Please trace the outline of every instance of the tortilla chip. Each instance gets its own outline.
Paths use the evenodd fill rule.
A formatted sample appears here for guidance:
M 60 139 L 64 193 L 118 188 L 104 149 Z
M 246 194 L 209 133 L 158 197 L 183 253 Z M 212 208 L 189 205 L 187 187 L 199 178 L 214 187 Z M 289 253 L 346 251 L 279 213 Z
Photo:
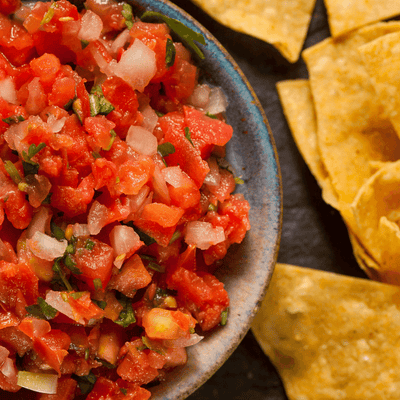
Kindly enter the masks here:
M 246 0 L 192 0 L 201 8 L 222 24 L 232 29 L 255 37 L 270 43 L 288 60 L 293 63 L 297 61 L 306 36 L 316 0 L 292 0 L 288 1 L 276 0 L 254 0 L 250 1 Z
M 398 224 L 400 221 L 400 161 L 387 164 L 377 171 L 361 188 L 352 205 L 356 223 L 358 227 L 358 236 L 363 246 L 378 263 L 381 271 L 391 271 L 382 275 L 387 277 L 395 272 L 400 274 L 400 229 Z M 386 282 L 389 278 L 383 278 Z
M 261 347 L 279 371 L 288 396 L 292 400 L 394 400 L 399 398 L 400 382 L 400 287 L 388 285 L 366 279 L 354 278 L 326 272 L 281 264 L 277 264 L 266 296 L 252 325 L 252 330 Z
M 364 1 L 358 0 L 325 0 L 328 16 L 328 21 L 333 38 L 365 25 L 390 18 L 400 14 L 400 2 L 397 0 L 368 0 Z
M 316 119 L 312 96 L 310 88 L 309 81 L 305 79 L 300 79 L 296 80 L 290 80 L 278 82 L 276 86 L 285 116 L 287 120 L 293 137 L 302 156 L 314 177 L 322 190 L 322 196 L 325 202 L 331 205 L 332 207 L 337 208 L 337 195 L 334 190 L 327 172 L 320 158 L 318 146 L 317 142 Z
M 376 92 L 380 99 L 386 113 L 393 125 L 398 135 L 400 136 L 400 77 L 399 73 L 400 67 L 400 32 L 395 32 L 378 38 L 362 46 L 358 49 L 368 72 L 372 78 L 372 82 Z
M 385 115 L 382 105 L 376 99 L 377 95 L 372 85 L 370 77 L 361 60 L 357 49 L 362 45 L 382 35 L 400 30 L 400 22 L 389 22 L 366 27 L 350 34 L 340 40 L 329 38 L 312 47 L 306 49 L 303 53 L 309 71 L 311 87 L 317 119 L 317 135 L 321 159 L 331 179 L 332 184 L 341 202 L 346 203 L 351 203 L 359 189 L 370 176 L 370 170 L 369 165 L 371 161 L 393 161 L 400 158 L 400 142 L 391 123 Z

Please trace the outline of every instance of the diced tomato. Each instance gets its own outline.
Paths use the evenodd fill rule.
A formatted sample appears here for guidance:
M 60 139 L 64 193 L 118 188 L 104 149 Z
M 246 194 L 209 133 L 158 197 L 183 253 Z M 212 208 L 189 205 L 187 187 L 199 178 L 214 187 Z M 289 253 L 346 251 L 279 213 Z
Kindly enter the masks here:
M 21 5 L 21 1 L 19 0 L 0 0 L 0 8 L 1 12 L 5 15 L 11 14 L 18 10 Z
M 107 120 L 104 116 L 100 116 L 90 117 L 86 118 L 84 124 L 85 128 L 90 135 L 88 139 L 89 143 L 94 151 L 99 151 L 101 147 L 104 149 L 109 148 L 112 141 L 113 136 L 111 135 L 111 131 L 115 126 L 114 122 Z
M 103 288 L 106 287 L 111 277 L 112 268 L 114 259 L 112 247 L 93 238 L 94 245 L 92 249 L 85 248 L 83 243 L 79 245 L 75 254 L 71 256 L 77 267 L 82 273 L 81 275 L 77 275 L 77 278 L 86 282 L 91 289 L 94 290 L 95 286 L 93 282 L 94 279 L 100 279 Z
M 27 352 L 33 348 L 33 343 L 29 336 L 28 336 L 16 327 L 9 327 L 0 329 L 0 342 L 5 344 L 8 348 L 14 350 L 20 357 L 24 356 Z
M 60 70 L 61 66 L 60 60 L 53 54 L 46 53 L 41 56 L 35 59 L 30 62 L 30 66 L 35 76 L 39 77 L 41 82 L 45 84 L 53 83 L 57 75 Z
M 184 116 L 181 113 L 176 112 L 172 113 L 168 113 L 159 119 L 159 123 L 164 133 L 164 142 L 168 142 L 172 144 L 176 152 L 165 157 L 165 160 L 169 166 L 179 165 L 195 182 L 198 188 L 200 188 L 209 170 L 208 164 L 202 159 L 200 151 L 196 149 L 185 135 L 185 129 L 186 125 Z
M 53 33 L 39 30 L 32 34 L 32 36 L 36 50 L 39 55 L 42 55 L 46 53 L 51 53 L 58 57 L 62 64 L 72 63 L 76 61 L 76 54 L 65 45 L 61 44 L 62 40 L 62 34 L 57 32 Z
M 38 296 L 38 279 L 32 270 L 25 264 L 15 264 L 0 260 L 0 302 L 8 308 L 12 309 L 16 306 L 18 293 L 21 291 L 28 305 L 35 304 Z
M 156 242 L 162 246 L 168 246 L 176 229 L 176 226 L 168 227 L 163 227 L 158 223 L 141 218 L 134 219 L 134 225 L 156 241 Z
M 124 263 L 119 273 L 113 276 L 110 281 L 108 287 L 110 289 L 115 289 L 122 293 L 128 297 L 133 297 L 138 289 L 144 288 L 151 282 L 152 278 L 146 269 L 139 255 L 135 254 L 128 260 Z
M 164 204 L 160 203 L 151 203 L 144 206 L 141 216 L 142 219 L 154 222 L 165 228 L 170 227 L 176 226 L 182 216 L 184 212 L 182 208 L 174 206 L 168 206 Z
M 192 107 L 185 106 L 183 107 L 185 118 L 185 122 L 189 129 L 191 135 L 191 139 L 196 148 L 200 150 L 203 159 L 207 159 L 210 155 L 214 145 L 223 146 L 231 139 L 234 129 L 223 121 L 209 117 Z
M 60 79 L 57 79 L 53 84 L 51 93 L 48 95 L 48 99 L 49 105 L 55 105 L 60 107 L 64 107 L 71 101 L 72 101 L 75 96 L 75 82 L 73 78 L 68 77 L 64 77 Z

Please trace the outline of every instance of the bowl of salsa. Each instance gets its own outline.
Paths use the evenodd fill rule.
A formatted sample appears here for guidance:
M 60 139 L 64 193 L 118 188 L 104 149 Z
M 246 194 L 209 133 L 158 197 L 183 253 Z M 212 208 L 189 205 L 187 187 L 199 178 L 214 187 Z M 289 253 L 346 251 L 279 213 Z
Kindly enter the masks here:
M 22 3 L 0 0 L 0 132 L 1 136 L 0 191 L 0 385 L 2 398 L 73 399 L 183 399 L 208 379 L 229 356 L 247 332 L 269 282 L 277 256 L 281 223 L 281 188 L 279 166 L 273 138 L 261 105 L 238 65 L 208 31 L 182 10 L 168 1 L 138 1 L 126 3 L 91 0 L 75 5 L 67 1 Z

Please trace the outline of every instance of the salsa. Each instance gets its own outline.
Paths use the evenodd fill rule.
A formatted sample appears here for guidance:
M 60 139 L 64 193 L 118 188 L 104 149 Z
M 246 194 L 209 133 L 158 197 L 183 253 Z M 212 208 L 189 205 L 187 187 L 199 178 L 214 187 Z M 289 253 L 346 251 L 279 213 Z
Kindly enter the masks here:
M 145 400 L 151 396 L 146 384 L 163 380 L 169 369 L 187 363 L 186 347 L 199 343 L 203 333 L 227 322 L 229 298 L 224 286 L 213 273 L 233 243 L 241 243 L 249 227 L 249 205 L 242 195 L 232 193 L 238 181 L 224 160 L 225 148 L 234 131 L 224 120 L 226 100 L 221 90 L 201 82 L 201 74 L 192 59 L 192 52 L 170 31 L 178 22 L 153 13 L 147 18 L 134 15 L 130 5 L 111 1 L 86 0 L 83 10 L 65 0 L 24 5 L 18 0 L 0 0 L 0 389 L 16 393 L 23 387 L 35 391 L 39 400 L 70 400 L 83 395 L 88 399 L 116 399 Z M 201 57 L 202 53 L 193 40 L 201 41 L 198 33 L 188 40 L 187 27 L 185 33 L 187 44 Z

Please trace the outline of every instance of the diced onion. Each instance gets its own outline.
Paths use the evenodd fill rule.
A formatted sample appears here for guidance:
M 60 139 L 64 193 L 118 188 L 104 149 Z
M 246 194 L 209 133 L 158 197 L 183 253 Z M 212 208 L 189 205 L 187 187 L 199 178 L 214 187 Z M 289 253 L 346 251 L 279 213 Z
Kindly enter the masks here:
M 49 236 L 41 232 L 36 231 L 32 238 L 26 241 L 28 248 L 38 257 L 50 261 L 63 256 L 68 245 L 67 240 L 58 241 L 57 239 Z
M 210 96 L 209 103 L 205 109 L 205 111 L 211 114 L 217 114 L 223 112 L 225 112 L 228 105 L 228 101 L 227 101 L 226 97 L 221 88 L 217 87 L 213 87 L 211 90 Z
M 123 53 L 119 62 L 117 63 L 114 59 L 110 62 L 108 71 L 113 75 L 115 75 L 121 78 L 135 89 L 141 92 L 143 92 L 145 88 L 156 73 L 157 69 L 155 52 L 138 39 L 135 39 L 134 43 Z
M 173 348 L 177 348 L 188 347 L 196 344 L 200 342 L 204 337 L 197 334 L 191 334 L 189 338 L 184 338 L 186 337 L 175 339 L 168 339 L 170 340 L 164 339 L 161 343 L 166 347 Z
M 58 376 L 53 374 L 37 373 L 26 371 L 19 371 L 17 384 L 22 387 L 36 392 L 48 394 L 56 394 L 57 392 Z
M 142 109 L 140 109 L 140 113 L 141 112 L 143 117 L 143 121 L 141 126 L 146 129 L 150 132 L 154 132 L 153 131 L 156 126 L 158 121 L 158 117 L 156 113 L 152 108 L 152 107 L 148 105 Z
M 50 114 L 48 118 L 47 123 L 50 127 L 53 133 L 57 133 L 61 131 L 67 119 L 67 117 L 63 117 L 59 119 L 58 119 L 52 114 Z
M 87 224 L 83 224 L 75 223 L 73 226 L 73 235 L 76 237 L 86 237 L 90 235 L 90 233 L 89 228 Z
M 194 245 L 198 248 L 202 250 L 206 250 L 211 246 L 219 243 L 225 241 L 225 236 L 224 231 L 222 227 L 216 227 L 214 228 L 212 224 L 208 222 L 198 221 L 190 221 L 187 225 L 186 229 L 185 238 L 186 243 L 190 245 Z
M 110 243 L 114 250 L 114 255 L 116 259 L 113 264 L 120 268 L 125 258 L 126 257 L 119 259 L 118 257 L 125 254 L 127 258 L 131 255 L 143 244 L 140 239 L 139 235 L 135 232 L 133 228 L 125 225 L 116 225 L 112 230 L 109 235 L 110 239 Z
M 179 166 L 175 166 L 171 167 L 167 167 L 161 170 L 162 175 L 167 183 L 171 185 L 176 188 L 180 187 L 181 186 L 185 183 L 185 178 L 183 174 L 183 172 Z
M 26 231 L 26 238 L 31 239 L 37 231 L 43 233 L 49 230 L 50 224 L 51 219 L 53 214 L 51 210 L 47 207 L 42 206 L 38 210 L 34 215 Z
M 161 202 L 165 204 L 170 205 L 171 201 L 169 191 L 165 180 L 159 167 L 156 165 L 153 175 L 152 181 L 154 193 L 154 198 L 155 196 L 156 201 Z
M 86 11 L 81 20 L 82 25 L 80 30 L 78 34 L 78 39 L 83 40 L 90 41 L 94 41 L 100 38 L 101 33 L 103 29 L 103 23 L 101 19 L 97 14 L 92 11 Z
M 216 159 L 210 156 L 209 160 L 207 160 L 210 170 L 206 176 L 203 183 L 208 186 L 216 187 L 220 186 L 221 176 L 219 172 L 219 168 Z
M 97 235 L 106 224 L 108 219 L 108 208 L 104 205 L 100 204 L 98 201 L 94 201 L 89 211 L 88 218 L 88 228 L 91 235 Z
M 196 86 L 192 94 L 188 99 L 188 103 L 194 107 L 200 109 L 204 109 L 209 105 L 210 99 L 210 95 L 211 91 L 210 87 L 206 84 L 202 84 Z
M 60 292 L 49 290 L 46 294 L 45 301 L 54 308 L 61 313 L 65 315 L 78 323 L 85 325 L 86 323 L 85 319 L 73 309 L 69 302 L 64 300 L 62 291 Z
M 0 96 L 6 101 L 12 104 L 19 104 L 17 97 L 17 94 L 16 90 L 15 85 L 11 77 L 8 77 L 0 81 Z
M 131 126 L 128 131 L 126 138 L 126 143 L 132 148 L 139 153 L 150 156 L 157 153 L 157 144 L 158 146 L 157 138 L 150 132 L 146 129 L 140 126 Z
M 125 45 L 130 39 L 129 29 L 126 29 L 120 33 L 113 42 L 110 49 L 111 55 L 116 56 L 119 49 L 125 46 Z

